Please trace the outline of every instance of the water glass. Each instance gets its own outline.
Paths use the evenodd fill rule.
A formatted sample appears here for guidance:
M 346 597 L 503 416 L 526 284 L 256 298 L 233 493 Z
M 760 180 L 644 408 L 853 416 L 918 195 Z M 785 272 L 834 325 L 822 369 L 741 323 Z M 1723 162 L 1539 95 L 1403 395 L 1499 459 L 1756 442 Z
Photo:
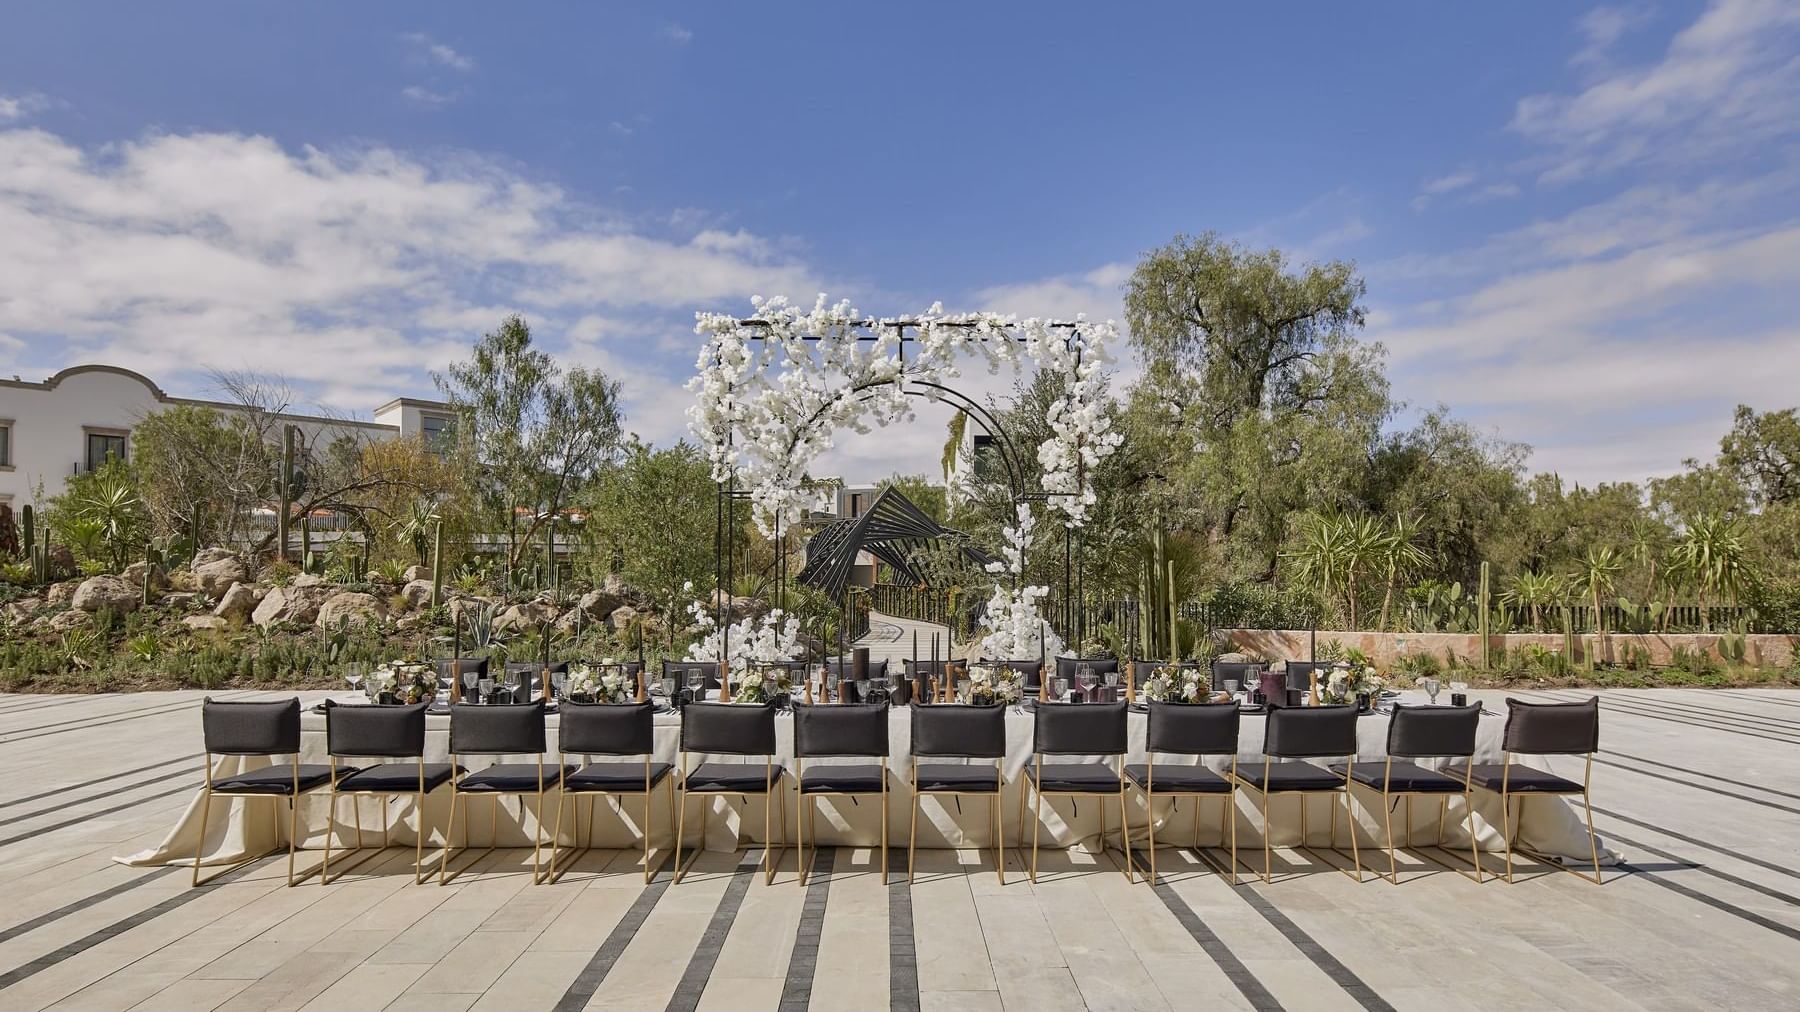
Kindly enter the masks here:
M 552 672 L 551 677 L 555 695 L 559 700 L 565 698 L 565 688 L 568 677 L 567 673 L 562 671 Z
M 1052 679 L 1052 689 L 1053 697 L 1057 702 L 1065 701 L 1069 691 L 1069 678 L 1062 676 L 1057 676 Z
M 495 683 L 493 678 L 484 676 L 479 678 L 478 683 L 478 688 L 481 701 L 485 703 L 492 702 L 495 688 Z

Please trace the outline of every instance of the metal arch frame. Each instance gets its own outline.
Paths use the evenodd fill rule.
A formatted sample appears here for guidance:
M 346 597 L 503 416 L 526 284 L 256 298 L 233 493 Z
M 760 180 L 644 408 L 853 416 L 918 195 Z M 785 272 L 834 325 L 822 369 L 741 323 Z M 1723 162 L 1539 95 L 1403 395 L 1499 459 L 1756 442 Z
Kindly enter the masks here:
M 1013 504 L 1074 494 L 1026 489 L 1016 447 L 1007 431 L 988 410 L 960 391 L 929 380 L 910 379 L 902 372 L 899 377 L 853 388 L 849 393 L 860 398 L 881 387 L 897 384 L 902 394 L 946 402 L 975 420 L 985 433 L 997 439 Z M 722 636 L 721 657 L 729 654 L 730 586 L 736 578 L 731 542 L 736 523 L 736 501 L 749 496 L 737 489 L 735 465 L 726 481 L 716 481 L 714 615 Z M 1063 594 L 1065 631 L 1070 629 L 1071 615 L 1079 620 L 1085 609 L 1072 606 L 1070 588 L 1082 586 L 1085 564 L 1085 539 L 1065 529 Z M 893 328 L 896 333 L 899 359 L 904 367 L 906 345 L 920 340 L 906 336 L 906 328 L 919 326 L 918 320 L 906 319 L 887 321 L 865 319 L 849 322 L 848 327 L 874 329 Z M 777 518 L 777 593 L 784 596 L 787 566 L 786 540 Z M 744 328 L 768 328 L 769 322 L 747 317 L 736 322 Z M 880 340 L 876 334 L 856 334 L 852 339 L 860 343 Z M 1073 332 L 1078 324 L 1059 321 L 1048 326 Z M 972 328 L 974 323 L 941 321 L 939 325 Z M 801 341 L 822 341 L 819 335 L 802 335 Z M 936 390 L 935 397 L 908 386 Z M 1007 334 L 1000 338 L 1019 342 L 1025 339 Z M 806 429 L 816 422 L 819 412 L 805 422 Z M 767 340 L 767 335 L 752 334 L 750 340 Z M 847 610 L 847 595 L 840 602 L 840 612 Z M 727 437 L 729 446 L 735 439 L 735 426 Z M 1077 366 L 1081 361 L 1081 348 L 1075 348 Z M 721 588 L 726 591 L 723 604 L 719 601 Z M 1073 630 L 1079 643 L 1081 630 Z M 1020 577 L 1013 575 L 1015 590 Z

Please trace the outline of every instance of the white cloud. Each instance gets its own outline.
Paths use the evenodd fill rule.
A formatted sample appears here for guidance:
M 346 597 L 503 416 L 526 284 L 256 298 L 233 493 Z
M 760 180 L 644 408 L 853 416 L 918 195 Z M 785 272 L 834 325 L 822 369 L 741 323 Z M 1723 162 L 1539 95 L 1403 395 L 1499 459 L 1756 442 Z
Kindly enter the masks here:
M 523 312 L 553 350 L 589 343 L 625 360 L 643 352 L 639 334 L 687 334 L 695 307 L 740 304 L 756 293 L 811 292 L 830 287 L 773 243 L 745 232 L 706 232 L 686 242 L 640 232 L 552 187 L 473 156 L 435 157 L 430 164 L 382 146 L 353 151 L 288 150 L 268 138 L 230 134 L 161 135 L 88 150 L 44 130 L 0 129 L 0 320 L 0 371 L 42 374 L 79 361 L 106 361 L 139 369 L 178 390 L 209 367 L 279 370 L 318 397 L 349 396 L 360 390 L 429 392 L 425 373 L 465 354 L 470 339 L 511 311 Z M 632 322 L 609 331 L 595 317 Z
M 1794 58 L 1800 6 L 1788 0 L 1715 0 L 1696 22 L 1675 36 L 1661 59 L 1646 66 L 1608 70 L 1575 94 L 1539 93 L 1519 100 L 1511 126 L 1519 135 L 1551 145 L 1555 153 L 1543 160 L 1541 178 L 1547 182 L 1564 182 L 1640 162 L 1702 163 L 1724 152 L 1741 151 L 1753 140 L 1790 136 L 1800 121 L 1800 61 Z M 1612 28 L 1604 22 L 1599 29 L 1584 23 L 1589 45 Z
M 427 106 L 440 106 L 455 100 L 453 93 L 436 91 L 419 85 L 412 85 L 403 88 L 401 92 L 402 96 L 410 101 Z
M 1072 319 L 1083 313 L 1093 320 L 1122 320 L 1124 287 L 1134 267 L 1131 263 L 1114 262 L 1084 273 L 1058 276 L 1034 281 L 994 286 L 980 290 L 975 296 L 977 309 L 1045 318 Z
M 1584 45 L 1571 59 L 1571 64 L 1578 66 L 1598 66 L 1608 62 L 1612 48 L 1626 33 L 1647 21 L 1651 12 L 1647 7 L 1603 6 L 1590 10 L 1579 19 L 1577 27 L 1584 39 Z
M 476 63 L 472 58 L 443 43 L 436 40 L 424 33 L 414 32 L 405 34 L 400 37 L 412 50 L 416 58 L 424 62 L 462 72 L 468 72 L 475 69 Z
M 677 45 L 685 45 L 692 41 L 694 34 L 691 30 L 678 23 L 668 22 L 661 28 L 661 35 L 666 39 Z
M 18 95 L 0 94 L 0 125 L 19 122 L 48 107 L 50 101 L 44 96 L 33 91 Z

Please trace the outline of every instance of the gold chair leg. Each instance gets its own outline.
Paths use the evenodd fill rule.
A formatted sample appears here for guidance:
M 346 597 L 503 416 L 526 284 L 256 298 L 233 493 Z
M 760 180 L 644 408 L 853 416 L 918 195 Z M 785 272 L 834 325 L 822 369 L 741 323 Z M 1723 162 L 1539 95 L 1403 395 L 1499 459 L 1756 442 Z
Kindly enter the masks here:
M 327 830 L 325 835 L 324 848 L 320 879 L 321 886 L 325 886 L 329 880 L 329 870 L 332 838 L 335 828 L 335 813 L 337 801 L 340 795 L 334 790 L 330 794 L 328 811 Z
M 202 819 L 199 832 L 199 837 L 196 847 L 193 866 L 192 887 L 197 887 L 200 883 L 200 868 L 206 840 L 206 830 L 209 817 L 212 792 L 209 788 L 203 788 Z
M 915 780 L 915 788 L 912 795 L 910 818 L 908 857 L 908 871 L 907 880 L 909 887 L 914 882 L 916 849 L 916 835 L 919 810 L 921 802 L 920 793 L 917 789 Z
M 1346 824 L 1348 828 L 1353 856 L 1354 878 L 1359 884 L 1363 881 L 1361 873 L 1359 845 L 1357 839 L 1348 785 L 1346 784 L 1343 792 Z
M 684 870 L 681 859 L 685 829 L 685 816 L 687 805 L 684 791 L 684 795 L 680 802 L 674 841 L 674 851 L 675 867 L 673 871 L 671 884 L 678 884 L 682 878 Z
M 996 870 L 999 885 L 1004 886 L 1004 866 L 1005 858 L 1003 816 L 1003 805 L 1000 795 L 997 790 L 990 803 L 990 811 L 993 824 L 996 853 Z
M 1033 828 L 1033 845 L 1030 875 L 1030 881 L 1035 885 L 1037 881 L 1038 865 L 1038 855 L 1041 831 L 1041 812 L 1043 797 L 1041 790 L 1033 790 L 1034 799 L 1033 808 L 1034 823 Z
M 352 801 L 354 826 L 357 834 L 357 847 L 359 851 L 365 848 L 363 829 L 360 818 L 360 795 L 350 794 Z
M 447 885 L 447 871 L 452 859 L 454 852 L 453 844 L 454 828 L 456 824 L 458 807 L 461 800 L 461 792 L 456 790 L 453 785 L 452 802 L 452 808 L 446 832 L 443 855 L 440 864 L 439 886 Z
M 1149 849 L 1149 874 L 1146 881 L 1153 887 L 1156 883 L 1156 852 L 1155 829 L 1154 796 L 1153 791 L 1146 791 L 1147 830 L 1147 845 Z M 1196 834 L 1196 849 L 1200 845 Z M 1196 808 L 1198 803 L 1196 798 Z
M 1602 874 L 1598 857 L 1597 840 L 1594 828 L 1590 792 L 1584 789 L 1583 795 L 1590 846 L 1594 872 L 1594 884 L 1603 884 Z
M 763 859 L 766 885 L 772 885 L 774 872 L 771 854 L 774 845 L 771 816 L 774 806 L 773 790 L 765 783 L 765 845 Z
M 1125 872 L 1128 883 L 1135 882 L 1132 866 L 1132 854 L 1128 831 L 1125 793 L 1122 787 L 1119 797 L 1121 812 L 1120 834 L 1121 838 L 1121 849 L 1125 859 Z
M 889 831 L 889 814 L 888 810 L 889 798 L 886 780 L 884 778 L 881 796 L 881 837 L 880 842 L 881 864 L 881 880 L 883 885 L 888 885 L 889 849 L 888 835 Z
M 1265 866 L 1263 872 L 1263 880 L 1266 884 L 1272 882 L 1272 861 L 1270 839 L 1272 828 L 1269 817 L 1269 796 L 1266 789 L 1259 792 L 1265 856 Z
M 650 790 L 645 790 L 643 797 L 643 817 L 644 869 L 644 881 L 647 886 L 650 882 L 652 873 L 651 858 L 652 829 L 651 822 L 651 808 L 652 796 Z
M 796 808 L 796 848 L 797 870 L 796 885 L 805 886 L 809 871 L 806 859 L 806 832 L 809 820 L 807 815 L 800 810 L 806 795 L 797 791 Z
M 421 885 L 423 845 L 423 841 L 425 834 L 425 792 L 421 789 L 417 794 L 417 799 L 415 810 L 418 816 L 418 827 L 415 836 L 415 885 Z
M 1482 883 L 1482 868 L 1474 818 L 1473 795 L 1466 790 L 1464 794 L 1467 829 L 1470 840 L 1471 854 L 1475 880 L 1478 885 Z
M 1509 885 L 1514 883 L 1514 873 L 1512 847 L 1512 835 L 1510 809 L 1511 796 L 1502 792 L 1503 816 L 1503 830 L 1505 846 L 1506 880 Z
M 1392 823 L 1392 804 L 1388 793 L 1384 791 L 1382 797 L 1386 835 L 1387 850 L 1390 858 L 1390 879 L 1393 884 L 1398 885 L 1397 862 L 1395 847 L 1395 838 Z
M 298 796 L 289 798 L 289 823 L 290 821 L 288 852 L 288 886 L 292 887 L 295 883 L 294 875 L 296 854 L 298 841 Z
M 1231 861 L 1231 872 L 1229 878 L 1230 885 L 1236 886 L 1237 882 L 1236 870 L 1238 863 L 1237 830 L 1236 806 L 1235 801 L 1236 789 L 1234 785 L 1228 792 L 1223 802 L 1223 818 L 1229 822 L 1230 831 Z

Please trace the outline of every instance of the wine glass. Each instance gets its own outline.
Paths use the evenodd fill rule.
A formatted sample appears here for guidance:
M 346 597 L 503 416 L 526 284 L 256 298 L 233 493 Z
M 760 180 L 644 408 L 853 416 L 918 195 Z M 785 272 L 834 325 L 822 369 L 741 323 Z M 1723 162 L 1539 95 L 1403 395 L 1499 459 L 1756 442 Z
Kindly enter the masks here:
M 480 700 L 485 703 L 492 702 L 495 688 L 495 683 L 493 678 L 488 676 L 483 676 L 478 679 L 477 683 Z
M 703 689 L 705 682 L 705 675 L 703 669 L 696 667 L 692 667 L 687 670 L 687 686 L 690 692 L 690 698 L 696 701 L 703 701 Z
M 1435 705 L 1440 689 L 1440 682 L 1438 678 L 1434 676 L 1428 676 L 1423 679 L 1423 686 L 1431 704 Z
M 559 700 L 565 698 L 565 687 L 567 682 L 568 676 L 566 671 L 554 671 L 551 676 L 552 683 L 555 695 Z
M 351 663 L 348 667 L 345 677 L 352 690 L 356 692 L 361 692 L 361 687 L 365 679 L 364 666 L 360 663 Z

